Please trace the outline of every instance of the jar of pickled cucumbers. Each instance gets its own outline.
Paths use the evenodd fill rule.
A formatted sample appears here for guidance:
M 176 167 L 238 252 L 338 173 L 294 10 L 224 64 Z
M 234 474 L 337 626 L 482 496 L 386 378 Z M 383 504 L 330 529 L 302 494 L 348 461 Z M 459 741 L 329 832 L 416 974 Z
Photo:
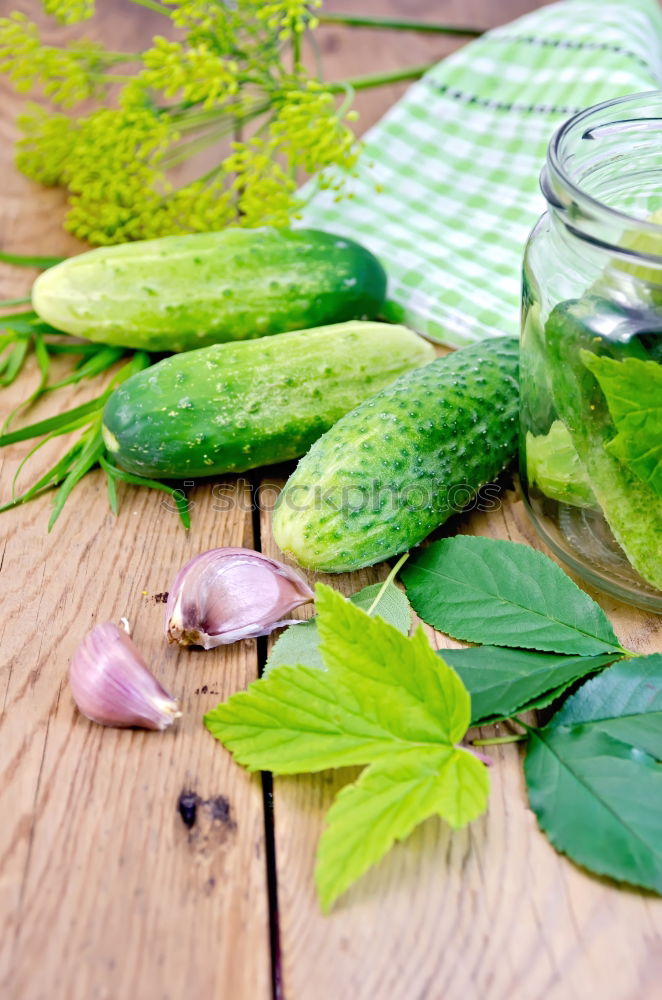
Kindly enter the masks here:
M 548 206 L 530 236 L 524 261 L 521 348 L 521 417 L 520 472 L 526 503 L 539 533 L 556 554 L 590 583 L 634 605 L 662 613 L 662 92 L 651 92 L 614 100 L 585 110 L 564 123 L 551 140 L 540 183 Z

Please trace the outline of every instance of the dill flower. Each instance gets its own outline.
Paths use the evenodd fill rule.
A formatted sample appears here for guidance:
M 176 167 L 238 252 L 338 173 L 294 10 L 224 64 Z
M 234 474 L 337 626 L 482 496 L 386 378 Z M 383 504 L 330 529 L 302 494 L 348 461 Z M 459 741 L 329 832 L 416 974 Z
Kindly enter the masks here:
M 209 182 L 198 180 L 174 192 L 167 197 L 151 212 L 149 219 L 145 219 L 142 229 L 143 238 L 152 238 L 177 233 L 217 231 L 226 227 L 234 222 L 236 210 L 232 192 L 224 187 L 223 181 Z
M 49 113 L 36 104 L 30 104 L 27 111 L 18 117 L 18 123 L 23 134 L 16 147 L 16 163 L 21 172 L 31 179 L 50 187 L 65 183 L 66 164 L 76 140 L 77 124 L 65 114 Z
M 164 19 L 181 32 L 177 41 L 158 33 L 143 53 L 116 53 L 83 39 L 61 48 L 42 44 L 36 25 L 18 11 L 0 19 L 0 68 L 22 93 L 38 86 L 51 103 L 67 108 L 90 98 L 98 102 L 96 109 L 75 117 L 31 105 L 19 120 L 24 136 L 18 141 L 16 163 L 25 174 L 47 185 L 63 185 L 70 195 L 65 227 L 83 240 L 102 245 L 175 233 L 218 229 L 228 226 L 289 225 L 302 208 L 296 187 L 305 174 L 315 174 L 320 185 L 339 189 L 343 175 L 353 169 L 357 154 L 345 101 L 339 109 L 335 91 L 308 77 L 300 64 L 301 34 L 315 26 L 314 12 L 322 0 L 160 0 L 156 6 L 168 11 Z M 63 22 L 71 23 L 93 13 L 92 0 L 44 0 L 45 9 Z M 208 157 L 201 177 L 175 189 L 171 169 L 207 151 L 217 156 L 211 170 Z M 135 63 L 133 74 L 114 66 Z M 103 106 L 113 93 L 113 106 Z
M 222 103 L 236 94 L 239 88 L 237 63 L 231 59 L 225 60 L 203 43 L 187 48 L 177 42 L 171 41 L 156 35 L 153 40 L 153 47 L 143 54 L 144 69 L 139 76 L 146 85 L 163 92 L 166 97 L 171 97 L 180 92 L 183 99 L 193 104 L 201 104 L 206 110 Z
M 289 164 L 311 173 L 335 166 L 350 172 L 355 166 L 358 156 L 355 136 L 345 121 L 356 120 L 357 114 L 350 112 L 343 121 L 336 109 L 336 97 L 318 81 L 308 79 L 298 86 L 285 89 L 282 94 L 282 102 L 269 131 L 277 149 L 285 155 Z
M 64 175 L 71 197 L 71 208 L 65 222 L 66 228 L 80 238 L 100 245 L 144 238 L 144 226 L 170 186 L 160 166 L 160 160 L 177 136 L 164 116 L 150 109 L 131 108 L 118 110 L 104 109 L 95 112 L 80 121 L 76 139 L 64 168 Z
M 36 25 L 20 12 L 12 12 L 8 18 L 0 18 L 0 72 L 8 75 L 18 92 L 27 92 L 37 85 L 41 86 L 44 93 L 54 104 L 67 108 L 93 97 L 99 96 L 104 87 L 103 72 L 107 65 L 108 55 L 102 46 L 90 41 L 82 40 L 74 42 L 66 49 L 42 45 Z
M 265 21 L 270 28 L 278 31 L 281 41 L 289 41 L 293 34 L 302 34 L 306 27 L 313 29 L 318 23 L 311 13 L 312 9 L 320 8 L 323 0 L 278 0 L 278 2 L 271 2 L 263 3 L 257 14 L 258 18 Z
M 232 153 L 223 162 L 222 167 L 225 173 L 231 177 L 231 190 L 235 192 L 240 225 L 249 228 L 265 225 L 287 226 L 302 204 L 296 196 L 296 184 L 294 179 L 275 158 L 273 141 L 256 137 L 246 142 L 232 144 Z
M 63 24 L 73 24 L 88 19 L 94 14 L 95 6 L 94 0 L 42 0 L 44 10 L 48 14 L 54 17 Z

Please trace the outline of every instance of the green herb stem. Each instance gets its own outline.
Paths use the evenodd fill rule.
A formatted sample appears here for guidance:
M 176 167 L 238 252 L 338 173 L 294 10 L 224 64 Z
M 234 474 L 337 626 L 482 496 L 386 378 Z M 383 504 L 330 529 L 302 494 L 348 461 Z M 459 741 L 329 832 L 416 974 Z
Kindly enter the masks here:
M 352 27 L 360 27 L 428 33 L 467 37 L 478 37 L 485 33 L 485 29 L 467 26 L 432 23 L 416 20 L 396 18 L 387 18 L 336 13 L 317 14 L 316 19 L 320 24 L 337 25 Z
M 31 302 L 31 298 L 29 296 L 17 298 L 9 299 L 0 301 L 0 308 L 12 306 L 28 304 Z
M 4 263 L 16 266 L 42 269 L 46 269 L 55 265 L 67 258 L 61 257 L 25 255 L 5 252 L 0 252 L 0 263 Z
M 369 74 L 342 81 L 331 82 L 328 86 L 331 91 L 337 93 L 344 92 L 350 87 L 358 91 L 405 81 L 418 79 L 435 66 L 438 60 L 429 63 L 386 73 Z
M 409 556 L 409 552 L 406 552 L 397 562 L 391 570 L 386 578 L 367 611 L 367 615 L 372 615 L 373 612 L 378 605 L 388 587 L 394 580 L 398 572 Z
M 528 733 L 521 734 L 513 734 L 506 736 L 483 739 L 479 739 L 471 741 L 471 745 L 475 747 L 500 745 L 521 742 L 528 739 Z
M 138 5 L 158 13 L 162 14 L 167 17 L 171 17 L 172 13 L 171 9 L 155 0 L 130 0 L 134 5 Z

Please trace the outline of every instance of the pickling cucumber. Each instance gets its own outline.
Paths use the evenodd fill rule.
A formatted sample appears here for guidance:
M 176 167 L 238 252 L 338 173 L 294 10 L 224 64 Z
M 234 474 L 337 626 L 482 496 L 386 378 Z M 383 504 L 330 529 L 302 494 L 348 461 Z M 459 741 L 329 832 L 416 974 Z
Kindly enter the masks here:
M 32 291 L 33 308 L 42 319 L 60 330 L 97 342 L 156 351 L 180 352 L 222 342 L 246 340 L 331 323 L 376 317 L 385 298 L 386 276 L 382 266 L 368 250 L 346 238 L 316 230 L 236 229 L 219 232 L 174 236 L 95 249 L 69 259 L 39 275 Z
M 371 322 L 354 322 L 289 333 L 267 340 L 218 345 L 169 357 L 127 380 L 108 398 L 103 415 L 103 436 L 110 455 L 126 471 L 148 477 L 184 478 L 240 471 L 301 456 L 341 415 L 406 372 L 425 364 L 435 355 L 432 346 L 405 327 Z
M 401 378 L 350 412 L 316 442 L 294 471 L 280 496 L 273 521 L 273 533 L 279 547 L 304 567 L 331 572 L 343 572 L 367 566 L 406 550 L 422 541 L 431 531 L 470 501 L 480 487 L 494 479 L 515 455 L 518 430 L 518 341 L 511 338 L 497 338 L 461 349 Z

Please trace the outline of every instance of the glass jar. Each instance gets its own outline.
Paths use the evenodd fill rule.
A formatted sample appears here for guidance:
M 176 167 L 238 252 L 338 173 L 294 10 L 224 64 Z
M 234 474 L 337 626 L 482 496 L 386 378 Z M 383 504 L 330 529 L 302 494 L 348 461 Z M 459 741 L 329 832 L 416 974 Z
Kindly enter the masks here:
M 524 263 L 521 350 L 521 416 L 520 471 L 526 503 L 538 531 L 555 553 L 590 583 L 634 605 L 662 612 L 662 92 L 651 92 L 610 101 L 581 112 L 560 127 L 550 143 L 540 183 L 549 207 L 529 237 Z

